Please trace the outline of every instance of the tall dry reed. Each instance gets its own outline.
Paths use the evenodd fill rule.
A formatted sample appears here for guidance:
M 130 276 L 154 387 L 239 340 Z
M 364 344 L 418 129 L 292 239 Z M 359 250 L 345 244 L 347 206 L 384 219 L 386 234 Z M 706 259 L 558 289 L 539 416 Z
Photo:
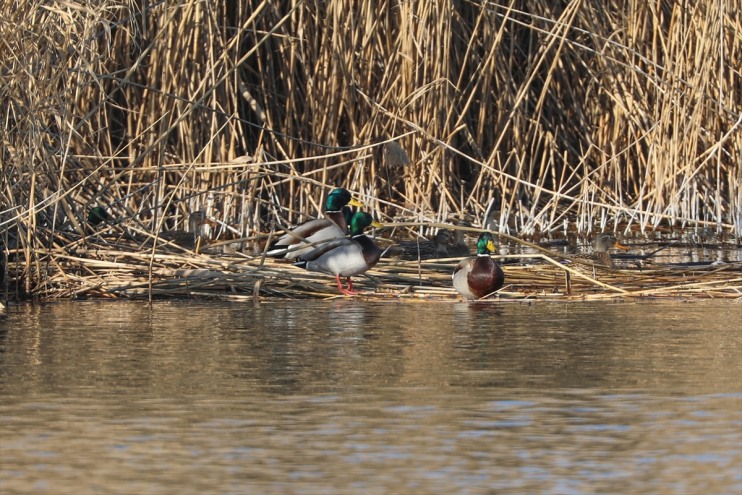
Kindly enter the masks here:
M 356 192 L 385 219 L 443 222 L 454 213 L 467 216 L 496 230 L 522 235 L 568 229 L 651 229 L 660 226 L 700 227 L 739 234 L 742 223 L 742 74 L 742 18 L 740 1 L 597 1 L 527 2 L 327 1 L 97 2 L 5 1 L 0 8 L 2 174 L 0 230 L 9 264 L 30 291 L 55 269 L 53 256 L 38 254 L 62 241 L 55 233 L 68 231 L 85 236 L 87 210 L 96 205 L 108 208 L 114 225 L 149 233 L 183 226 L 188 213 L 203 207 L 218 222 L 221 236 L 246 237 L 317 215 L 330 188 L 341 185 Z

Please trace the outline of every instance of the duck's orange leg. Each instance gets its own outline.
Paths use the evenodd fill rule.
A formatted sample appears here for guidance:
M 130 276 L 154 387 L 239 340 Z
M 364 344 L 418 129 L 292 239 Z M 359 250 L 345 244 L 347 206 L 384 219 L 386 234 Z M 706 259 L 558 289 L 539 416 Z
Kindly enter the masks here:
M 348 289 L 344 288 L 339 275 L 336 275 L 336 279 L 338 288 L 340 292 L 346 295 L 357 295 L 358 293 L 354 291 L 353 290 L 352 284 L 351 277 L 347 277 L 348 285 Z

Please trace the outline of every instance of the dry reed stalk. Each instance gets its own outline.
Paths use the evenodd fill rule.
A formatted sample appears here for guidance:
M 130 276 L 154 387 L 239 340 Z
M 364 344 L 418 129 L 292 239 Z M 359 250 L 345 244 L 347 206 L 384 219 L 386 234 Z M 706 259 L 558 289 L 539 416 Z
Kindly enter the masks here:
M 221 297 L 227 292 L 253 293 L 259 284 L 261 293 L 270 297 L 337 297 L 333 278 L 298 270 L 290 264 L 267 260 L 262 266 L 256 258 L 191 256 L 157 253 L 153 261 L 147 253 L 100 251 L 89 251 L 87 257 L 56 254 L 54 258 L 60 273 L 46 282 L 47 297 L 113 296 L 144 297 L 211 295 Z M 574 296 L 567 296 L 560 288 L 564 267 L 551 265 L 534 265 L 514 266 L 505 265 L 508 288 L 499 297 L 542 299 L 598 299 L 606 297 L 685 297 L 699 296 L 738 297 L 742 294 L 742 277 L 732 275 L 742 272 L 742 266 L 732 265 L 690 273 L 686 270 L 656 270 L 650 273 L 633 270 L 623 270 L 600 275 L 602 281 L 575 282 Z M 362 289 L 372 291 L 364 295 L 368 298 L 415 297 L 458 298 L 450 285 L 450 274 L 457 259 L 424 263 L 422 285 L 413 270 L 410 276 L 405 275 L 413 263 L 382 262 L 368 274 L 375 282 L 371 284 L 359 277 L 356 284 Z M 620 287 L 620 293 L 600 291 L 595 293 L 594 286 Z M 155 263 L 158 268 L 152 270 L 152 282 L 146 274 L 149 263 Z M 192 268 L 183 270 L 185 263 Z
M 136 6 L 105 1 L 90 10 L 86 5 L 25 0 L 0 6 L 2 50 L 0 229 L 7 266 L 19 293 L 48 294 L 45 279 L 76 280 L 67 267 L 66 253 L 96 241 L 86 218 L 91 206 L 105 206 L 113 216 L 106 229 L 125 238 L 133 232 L 146 238 L 185 225 L 188 214 L 202 208 L 219 224 L 219 237 L 255 240 L 273 224 L 284 226 L 318 215 L 329 189 L 342 185 L 363 196 L 383 220 L 414 220 L 417 233 L 428 234 L 453 213 L 474 217 L 477 225 L 492 202 L 497 231 L 526 237 L 557 232 L 670 227 L 707 228 L 738 236 L 742 223 L 742 113 L 738 67 L 742 64 L 741 24 L 734 6 L 706 0 L 677 5 L 658 2 L 514 2 L 504 6 L 483 2 L 289 2 L 154 4 L 140 12 Z M 393 165 L 377 159 L 386 137 L 409 154 L 409 164 Z M 148 258 L 154 283 L 159 248 L 151 247 Z

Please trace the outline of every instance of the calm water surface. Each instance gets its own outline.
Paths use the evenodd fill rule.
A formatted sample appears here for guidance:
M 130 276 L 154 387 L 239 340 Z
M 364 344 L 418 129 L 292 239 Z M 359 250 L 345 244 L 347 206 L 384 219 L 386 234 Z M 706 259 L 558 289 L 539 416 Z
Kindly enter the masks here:
M 339 300 L 267 302 L 259 305 L 195 301 L 160 302 L 151 307 L 141 302 L 68 302 L 11 308 L 0 320 L 0 491 L 4 494 L 438 494 L 548 493 L 553 494 L 742 494 L 742 303 L 716 301 L 576 304 L 524 303 L 382 302 Z

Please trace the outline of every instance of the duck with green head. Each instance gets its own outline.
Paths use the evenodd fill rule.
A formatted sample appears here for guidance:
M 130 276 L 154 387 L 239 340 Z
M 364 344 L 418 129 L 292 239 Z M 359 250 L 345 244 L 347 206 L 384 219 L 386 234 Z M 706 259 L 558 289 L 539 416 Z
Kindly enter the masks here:
M 272 257 L 291 259 L 296 259 L 316 248 L 316 243 L 342 238 L 346 236 L 349 220 L 353 214 L 348 205 L 362 207 L 362 203 L 352 197 L 349 191 L 342 188 L 332 190 L 326 201 L 324 218 L 310 220 L 299 225 L 287 232 L 274 243 L 270 247 L 266 254 Z
M 495 252 L 495 246 L 492 234 L 488 232 L 484 232 L 479 236 L 477 244 L 477 256 L 463 259 L 456 266 L 452 275 L 453 286 L 459 293 L 468 299 L 479 299 L 502 288 L 505 279 L 503 271 L 497 262 L 491 258 L 491 254 Z
M 99 206 L 95 206 L 90 209 L 88 213 L 87 220 L 88 223 L 93 226 L 96 226 L 102 223 L 110 221 L 110 215 L 104 207 Z
M 377 264 L 383 251 L 368 237 L 363 233 L 364 229 L 369 226 L 379 228 L 383 225 L 373 220 L 370 214 L 363 212 L 358 212 L 353 215 L 350 224 L 351 237 L 325 242 L 309 252 L 303 254 L 300 260 L 295 265 L 308 270 L 335 275 L 338 288 L 341 293 L 348 295 L 356 295 L 352 285 L 352 276 L 362 274 Z M 348 288 L 343 287 L 340 277 L 346 277 Z

